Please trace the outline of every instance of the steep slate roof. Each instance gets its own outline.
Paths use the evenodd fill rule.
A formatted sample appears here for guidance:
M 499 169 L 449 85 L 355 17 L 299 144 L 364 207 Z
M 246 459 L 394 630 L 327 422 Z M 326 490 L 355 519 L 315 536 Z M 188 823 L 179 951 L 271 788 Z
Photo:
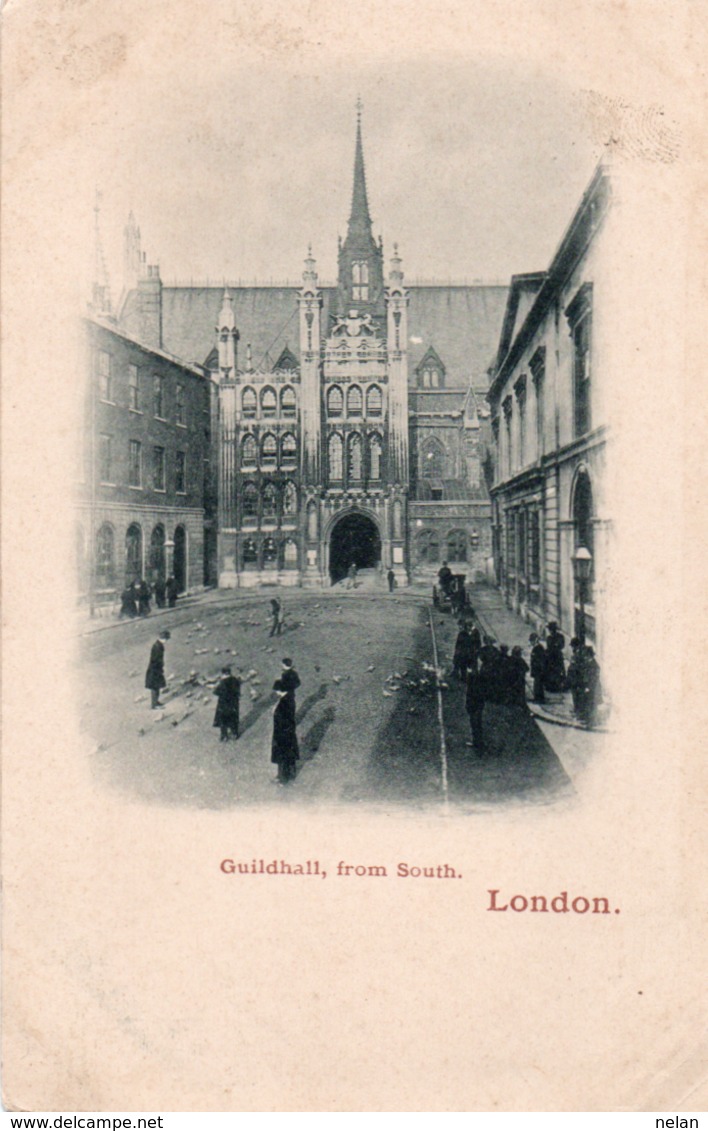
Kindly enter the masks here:
M 409 365 L 411 384 L 415 383 L 414 371 L 430 347 L 434 347 L 445 368 L 447 388 L 487 387 L 486 371 L 494 359 L 499 340 L 508 290 L 507 285 L 411 286 L 409 313 Z M 244 359 L 247 344 L 251 344 L 253 364 L 257 367 L 267 351 L 274 360 L 287 345 L 299 359 L 299 329 L 296 287 L 263 286 L 229 287 L 239 334 L 239 364 Z M 215 329 L 223 298 L 223 286 L 164 286 L 162 291 L 163 313 L 163 349 L 189 362 L 204 363 L 215 345 Z M 138 333 L 136 293 L 131 291 L 121 314 L 121 323 L 129 333 Z M 323 288 L 322 326 L 324 335 L 329 332 L 329 317 L 335 303 L 335 288 Z
M 411 286 L 409 310 L 409 368 L 411 372 L 419 365 L 429 347 L 433 346 L 444 366 L 446 387 L 467 387 L 470 383 L 488 385 L 486 371 L 493 362 L 496 354 L 508 290 L 508 286 L 468 285 L 453 286 Z M 412 337 L 422 339 L 420 343 L 411 341 Z

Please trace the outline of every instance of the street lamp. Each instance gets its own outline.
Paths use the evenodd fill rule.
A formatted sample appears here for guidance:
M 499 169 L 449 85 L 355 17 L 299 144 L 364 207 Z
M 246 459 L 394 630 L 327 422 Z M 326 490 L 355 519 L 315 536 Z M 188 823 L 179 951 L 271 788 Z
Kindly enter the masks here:
M 580 611 L 578 624 L 576 632 L 582 642 L 585 637 L 585 605 L 586 587 L 591 575 L 593 558 L 587 547 L 581 545 L 577 548 L 573 557 L 574 577 L 578 590 L 580 605 Z

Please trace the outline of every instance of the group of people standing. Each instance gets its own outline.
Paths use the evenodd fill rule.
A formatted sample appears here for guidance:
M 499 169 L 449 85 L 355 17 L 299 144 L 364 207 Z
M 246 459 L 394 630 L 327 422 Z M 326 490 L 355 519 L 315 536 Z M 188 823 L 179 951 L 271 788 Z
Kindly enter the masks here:
M 535 633 L 530 635 L 530 664 L 524 659 L 522 647 L 497 644 L 491 636 L 481 634 L 473 619 L 465 619 L 457 636 L 453 658 L 453 672 L 466 686 L 466 708 L 470 721 L 472 740 L 468 745 L 479 750 L 484 749 L 483 720 L 484 703 L 488 703 L 517 708 L 527 713 L 526 678 L 529 672 L 533 682 L 533 702 L 544 703 L 546 691 L 560 692 L 570 690 L 572 694 L 574 714 L 585 726 L 592 726 L 601 696 L 600 671 L 593 648 L 580 638 L 574 637 L 570 642 L 572 657 L 566 672 L 564 656 L 565 639 L 556 622 L 548 623 L 545 642 Z
M 290 657 L 282 659 L 280 675 L 273 684 L 276 700 L 273 712 L 273 727 L 271 745 L 271 762 L 277 766 L 277 782 L 284 785 L 296 776 L 296 764 L 299 759 L 299 748 L 296 726 L 296 702 L 295 693 L 300 684 L 300 678 Z M 240 675 L 235 675 L 230 664 L 221 668 L 221 674 L 214 693 L 218 701 L 212 725 L 220 730 L 220 742 L 239 738 L 240 706 L 242 682 Z M 167 685 L 165 674 L 165 647 L 171 636 L 169 630 L 163 630 L 152 646 L 144 684 L 151 693 L 151 709 L 161 708 L 160 693 Z
M 153 597 L 158 608 L 175 608 L 179 592 L 179 585 L 174 577 L 170 576 L 166 580 L 158 579 L 151 588 L 145 580 L 130 582 L 121 593 L 121 607 L 119 613 L 120 618 L 128 617 L 147 616 L 151 610 L 151 602 Z

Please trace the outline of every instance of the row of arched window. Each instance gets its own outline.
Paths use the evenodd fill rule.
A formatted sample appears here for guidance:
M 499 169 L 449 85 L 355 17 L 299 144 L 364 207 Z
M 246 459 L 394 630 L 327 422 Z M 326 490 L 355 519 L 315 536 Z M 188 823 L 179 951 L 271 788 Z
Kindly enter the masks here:
M 297 460 L 297 442 L 294 433 L 285 433 L 280 438 L 280 445 L 274 433 L 266 433 L 262 438 L 260 444 L 260 462 L 262 466 L 275 467 L 278 463 L 278 451 L 280 451 L 280 467 L 295 467 Z M 248 432 L 241 440 L 241 463 L 243 467 L 254 466 L 258 462 L 259 448 L 256 437 Z
M 295 540 L 291 538 L 280 540 L 270 536 L 261 539 L 253 538 L 246 538 L 243 542 L 241 548 L 241 564 L 244 569 L 296 569 L 298 565 L 298 549 Z
M 279 401 L 275 388 L 268 386 L 263 387 L 259 397 L 254 386 L 245 386 L 241 394 L 241 403 L 242 415 L 248 419 L 257 418 L 260 402 L 260 416 L 264 418 L 275 418 L 278 414 L 278 405 L 280 405 L 280 416 L 288 418 L 295 418 L 297 411 L 297 400 L 295 390 L 291 385 L 286 385 L 281 389 Z
M 119 579 L 117 553 L 117 542 L 115 528 L 111 523 L 105 522 L 96 530 L 94 561 L 95 585 L 98 590 L 108 590 L 143 578 L 152 583 L 166 578 L 166 530 L 161 522 L 152 529 L 149 542 L 145 545 L 142 527 L 137 523 L 130 523 L 125 534 L 123 560 L 123 576 Z M 187 536 L 185 528 L 181 524 L 176 526 L 173 535 L 173 571 L 180 588 L 184 590 L 186 579 L 186 564 Z M 85 540 L 83 528 L 79 526 L 76 533 L 76 556 L 81 588 L 86 582 L 85 574 L 87 565 Z
M 417 560 L 419 564 L 434 564 L 444 560 L 450 563 L 465 563 L 468 559 L 468 548 L 478 546 L 479 536 L 475 530 L 469 537 L 465 530 L 459 529 L 450 530 L 443 539 L 436 530 L 424 529 L 417 532 L 415 543 Z
M 358 432 L 350 433 L 346 439 L 339 433 L 335 432 L 330 435 L 328 442 L 328 473 L 330 481 L 343 481 L 345 477 L 350 482 L 364 479 L 377 480 L 382 479 L 383 446 L 382 438 L 379 433 L 371 433 L 365 438 Z
M 374 384 L 367 387 L 365 399 L 366 410 L 364 414 L 364 397 L 361 387 L 357 385 L 351 385 L 346 391 L 346 417 L 360 417 L 364 415 L 370 417 L 381 417 L 383 408 L 382 388 Z M 342 388 L 336 384 L 328 388 L 326 398 L 327 416 L 335 418 L 344 416 L 345 397 Z
M 297 515 L 298 500 L 297 489 L 293 481 L 288 481 L 281 487 L 273 483 L 266 483 L 259 489 L 255 483 L 249 481 L 243 485 L 241 494 L 242 508 L 242 516 L 244 520 L 261 518 L 276 520 L 280 514 L 285 517 Z

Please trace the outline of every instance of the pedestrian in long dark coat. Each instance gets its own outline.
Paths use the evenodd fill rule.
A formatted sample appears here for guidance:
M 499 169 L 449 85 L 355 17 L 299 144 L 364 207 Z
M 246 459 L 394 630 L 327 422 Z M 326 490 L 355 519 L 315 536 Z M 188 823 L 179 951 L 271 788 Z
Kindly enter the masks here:
M 276 598 L 272 598 L 270 602 L 272 623 L 271 630 L 268 636 L 281 635 L 283 623 L 282 616 L 282 608 L 280 600 Z
M 483 720 L 483 713 L 485 698 L 485 681 L 483 673 L 477 671 L 475 666 L 468 669 L 467 675 L 465 707 L 469 717 L 472 736 L 472 741 L 465 744 L 481 751 L 484 747 Z
M 529 642 L 531 647 L 530 658 L 530 671 L 533 681 L 533 701 L 537 703 L 545 703 L 544 682 L 546 670 L 546 650 L 535 633 L 530 635 Z
M 152 646 L 149 662 L 145 678 L 145 687 L 151 691 L 151 708 L 155 709 L 160 706 L 159 695 L 161 690 L 166 687 L 164 668 L 165 642 L 170 639 L 170 630 L 164 630 Z
M 496 703 L 500 702 L 499 669 L 501 655 L 492 638 L 485 635 L 483 643 L 479 653 L 480 673 L 482 679 L 485 701 Z
M 213 725 L 221 729 L 220 741 L 226 741 L 230 737 L 238 738 L 241 688 L 241 679 L 233 676 L 231 666 L 224 666 L 222 670 L 222 677 L 213 693 L 218 699 Z
M 158 578 L 154 584 L 154 592 L 157 608 L 164 608 L 166 604 L 166 586 L 164 578 Z
M 438 572 L 438 578 L 440 586 L 445 597 L 448 596 L 450 585 L 452 581 L 453 575 L 446 561 L 443 561 L 441 568 Z
M 500 643 L 499 650 L 499 656 L 497 668 L 496 703 L 507 706 L 514 704 L 514 684 L 515 676 L 514 665 L 509 654 L 509 645 Z
M 594 649 L 590 646 L 583 646 L 583 654 L 581 660 L 581 669 L 582 675 L 578 706 L 578 718 L 588 727 L 594 725 L 597 706 L 601 699 L 600 668 L 594 656 Z
M 388 589 L 389 593 L 393 593 L 395 586 L 395 573 L 391 567 L 387 572 Z
M 470 625 L 465 623 L 458 634 L 455 645 L 453 657 L 453 671 L 461 681 L 465 679 L 468 668 L 477 666 L 477 656 L 479 649 L 472 632 Z M 480 635 L 477 634 L 477 641 Z
M 151 596 L 150 589 L 144 578 L 139 583 L 137 591 L 139 616 L 147 616 L 150 612 L 150 606 Z
M 509 705 L 520 707 L 527 711 L 526 690 L 526 676 L 529 671 L 529 666 L 523 657 L 521 646 L 514 646 L 508 661 L 509 683 Z
M 135 592 L 132 582 L 121 592 L 121 606 L 119 614 L 120 618 L 126 617 L 133 618 L 137 615 L 137 609 Z
M 549 631 L 546 640 L 546 672 L 544 681 L 545 689 L 551 691 L 563 691 L 565 683 L 565 667 L 563 653 L 565 645 L 565 637 L 559 630 L 556 622 L 550 622 L 547 627 Z
M 165 585 L 169 608 L 175 608 L 179 592 L 179 587 L 176 579 L 171 575 L 167 580 Z
M 278 781 L 284 785 L 295 776 L 299 750 L 296 728 L 296 708 L 295 691 L 300 685 L 300 679 L 289 658 L 282 660 L 282 673 L 272 686 L 278 697 L 273 714 L 273 731 L 271 751 L 271 762 L 278 765 Z

